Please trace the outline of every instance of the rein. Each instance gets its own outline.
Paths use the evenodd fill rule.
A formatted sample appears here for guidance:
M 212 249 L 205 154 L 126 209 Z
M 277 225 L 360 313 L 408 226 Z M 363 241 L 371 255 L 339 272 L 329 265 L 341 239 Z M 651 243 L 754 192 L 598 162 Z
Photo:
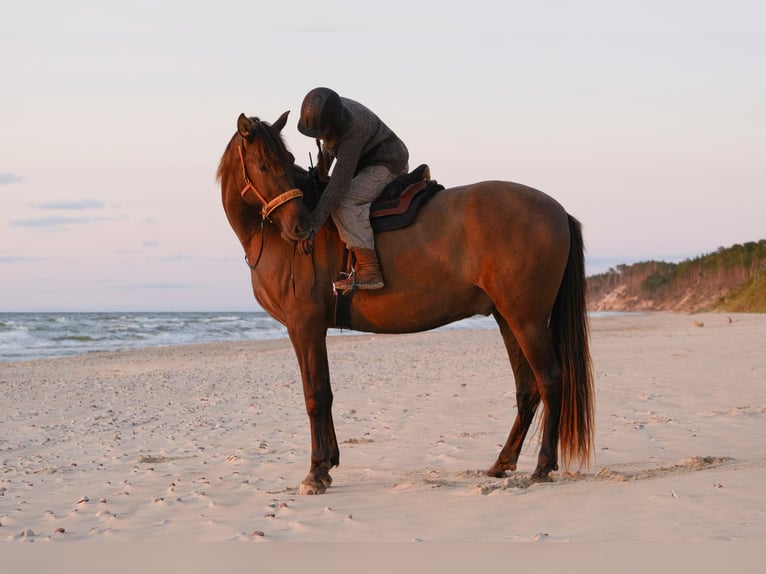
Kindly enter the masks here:
M 262 219 L 261 226 L 261 241 L 258 256 L 255 263 L 251 263 L 246 253 L 244 258 L 247 265 L 251 270 L 255 271 L 257 268 L 263 254 L 265 241 L 264 239 L 265 229 L 264 222 Z M 291 273 L 293 294 L 297 296 L 295 280 L 295 258 L 297 247 L 297 245 L 294 245 L 292 254 Z M 312 275 L 311 290 L 313 291 L 315 284 L 316 278 L 315 263 L 313 251 L 310 255 L 311 259 L 311 269 Z
M 249 268 L 255 271 L 261 259 L 263 253 L 265 240 L 264 236 L 265 234 L 265 221 L 263 218 L 261 221 L 261 239 L 259 251 L 258 256 L 255 263 L 251 263 L 248 258 L 246 253 L 244 257 L 247 264 Z
M 297 188 L 290 189 L 279 195 L 270 201 L 267 201 L 260 193 L 252 183 L 247 173 L 242 149 L 242 145 L 240 142 L 238 149 L 245 184 L 240 193 L 243 198 L 246 192 L 250 189 L 262 203 L 261 215 L 263 220 L 268 219 L 269 215 L 279 207 L 289 201 L 303 197 L 303 193 Z

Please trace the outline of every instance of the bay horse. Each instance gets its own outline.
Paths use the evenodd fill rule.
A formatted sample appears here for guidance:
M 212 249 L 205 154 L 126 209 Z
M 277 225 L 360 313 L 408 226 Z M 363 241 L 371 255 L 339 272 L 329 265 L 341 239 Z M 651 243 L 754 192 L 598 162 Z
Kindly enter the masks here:
M 486 181 L 443 190 L 425 204 L 410 227 L 378 234 L 375 241 L 386 286 L 374 292 L 358 291 L 351 300 L 350 323 L 353 330 L 377 333 L 409 333 L 427 330 L 476 315 L 494 315 L 514 373 L 518 411 L 506 442 L 487 474 L 496 478 L 516 469 L 518 457 L 538 406 L 543 403 L 541 443 L 533 480 L 546 482 L 558 467 L 559 448 L 563 464 L 589 464 L 593 441 L 593 388 L 585 294 L 584 247 L 580 224 L 558 202 L 542 192 L 520 184 L 500 181 Z M 308 237 L 311 227 L 306 171 L 298 167 L 280 136 L 289 111 L 272 124 L 241 114 L 217 170 L 225 213 L 246 254 L 254 296 L 262 308 L 286 327 L 299 364 L 311 435 L 311 460 L 308 475 L 300 484 L 299 494 L 322 494 L 332 484 L 330 469 L 339 464 L 339 450 L 331 411 L 333 402 L 326 342 L 327 331 L 334 326 L 333 282 L 345 268 L 345 247 L 331 220 L 318 231 L 311 256 L 301 253 L 296 244 Z

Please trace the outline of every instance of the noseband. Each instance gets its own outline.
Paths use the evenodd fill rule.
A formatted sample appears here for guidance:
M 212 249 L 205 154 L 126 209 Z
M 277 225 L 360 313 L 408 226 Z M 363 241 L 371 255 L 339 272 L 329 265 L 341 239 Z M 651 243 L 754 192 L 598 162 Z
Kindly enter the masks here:
M 303 197 L 303 193 L 297 188 L 287 190 L 270 201 L 267 201 L 260 193 L 252 183 L 247 173 L 243 155 L 242 144 L 240 143 L 238 147 L 239 157 L 240 157 L 245 185 L 241 191 L 242 198 L 248 190 L 252 190 L 253 192 L 263 205 L 261 211 L 261 215 L 264 220 L 268 219 L 269 215 L 279 207 L 289 201 Z

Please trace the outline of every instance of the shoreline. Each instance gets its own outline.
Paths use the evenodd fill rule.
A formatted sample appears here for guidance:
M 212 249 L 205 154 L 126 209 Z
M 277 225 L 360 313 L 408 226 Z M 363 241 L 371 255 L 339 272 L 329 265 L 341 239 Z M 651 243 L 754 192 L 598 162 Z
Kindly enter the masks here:
M 24 361 L 48 358 L 77 357 L 92 353 L 116 352 L 134 349 L 145 349 L 222 342 L 241 342 L 280 339 L 288 339 L 287 329 L 263 311 L 235 312 L 177 312 L 125 313 L 114 312 L 36 313 L 0 313 L 0 363 Z M 454 330 L 497 330 L 493 317 L 476 315 L 438 328 L 433 331 Z M 328 337 L 368 335 L 374 334 L 344 329 L 329 329 Z M 590 312 L 591 317 L 614 316 L 624 315 L 624 312 Z
M 324 496 L 298 497 L 295 490 L 308 469 L 310 444 L 299 370 L 288 339 L 184 345 L 0 363 L 0 394 L 6 406 L 0 409 L 0 541 L 49 540 L 163 542 L 235 541 L 474 542 L 542 541 L 631 542 L 759 541 L 766 537 L 766 509 L 760 491 L 766 475 L 766 451 L 761 441 L 766 432 L 766 315 L 655 313 L 600 317 L 590 320 L 596 389 L 596 457 L 590 467 L 573 476 L 557 473 L 553 484 L 529 484 L 537 453 L 535 438 L 526 441 L 517 472 L 498 480 L 481 474 L 495 459 L 516 415 L 513 380 L 500 335 L 494 330 L 443 330 L 407 335 L 352 334 L 327 338 L 335 400 L 333 412 L 341 451 L 341 466 L 331 471 L 335 482 Z

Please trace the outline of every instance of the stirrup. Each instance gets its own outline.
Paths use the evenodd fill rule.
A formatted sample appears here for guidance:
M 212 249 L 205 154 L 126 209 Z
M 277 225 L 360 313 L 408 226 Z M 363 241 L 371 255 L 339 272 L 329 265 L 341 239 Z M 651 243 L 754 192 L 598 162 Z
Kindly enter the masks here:
M 339 294 L 344 296 L 353 293 L 358 290 L 375 290 L 383 288 L 386 284 L 383 280 L 373 283 L 363 283 L 357 282 L 355 272 L 346 277 L 333 283 L 333 292 L 336 296 Z
M 333 294 L 336 296 L 345 296 L 351 294 L 360 288 L 356 282 L 356 275 L 354 270 L 350 273 L 344 272 L 340 273 L 341 278 L 337 281 L 333 282 Z M 349 278 L 352 281 L 349 283 Z

